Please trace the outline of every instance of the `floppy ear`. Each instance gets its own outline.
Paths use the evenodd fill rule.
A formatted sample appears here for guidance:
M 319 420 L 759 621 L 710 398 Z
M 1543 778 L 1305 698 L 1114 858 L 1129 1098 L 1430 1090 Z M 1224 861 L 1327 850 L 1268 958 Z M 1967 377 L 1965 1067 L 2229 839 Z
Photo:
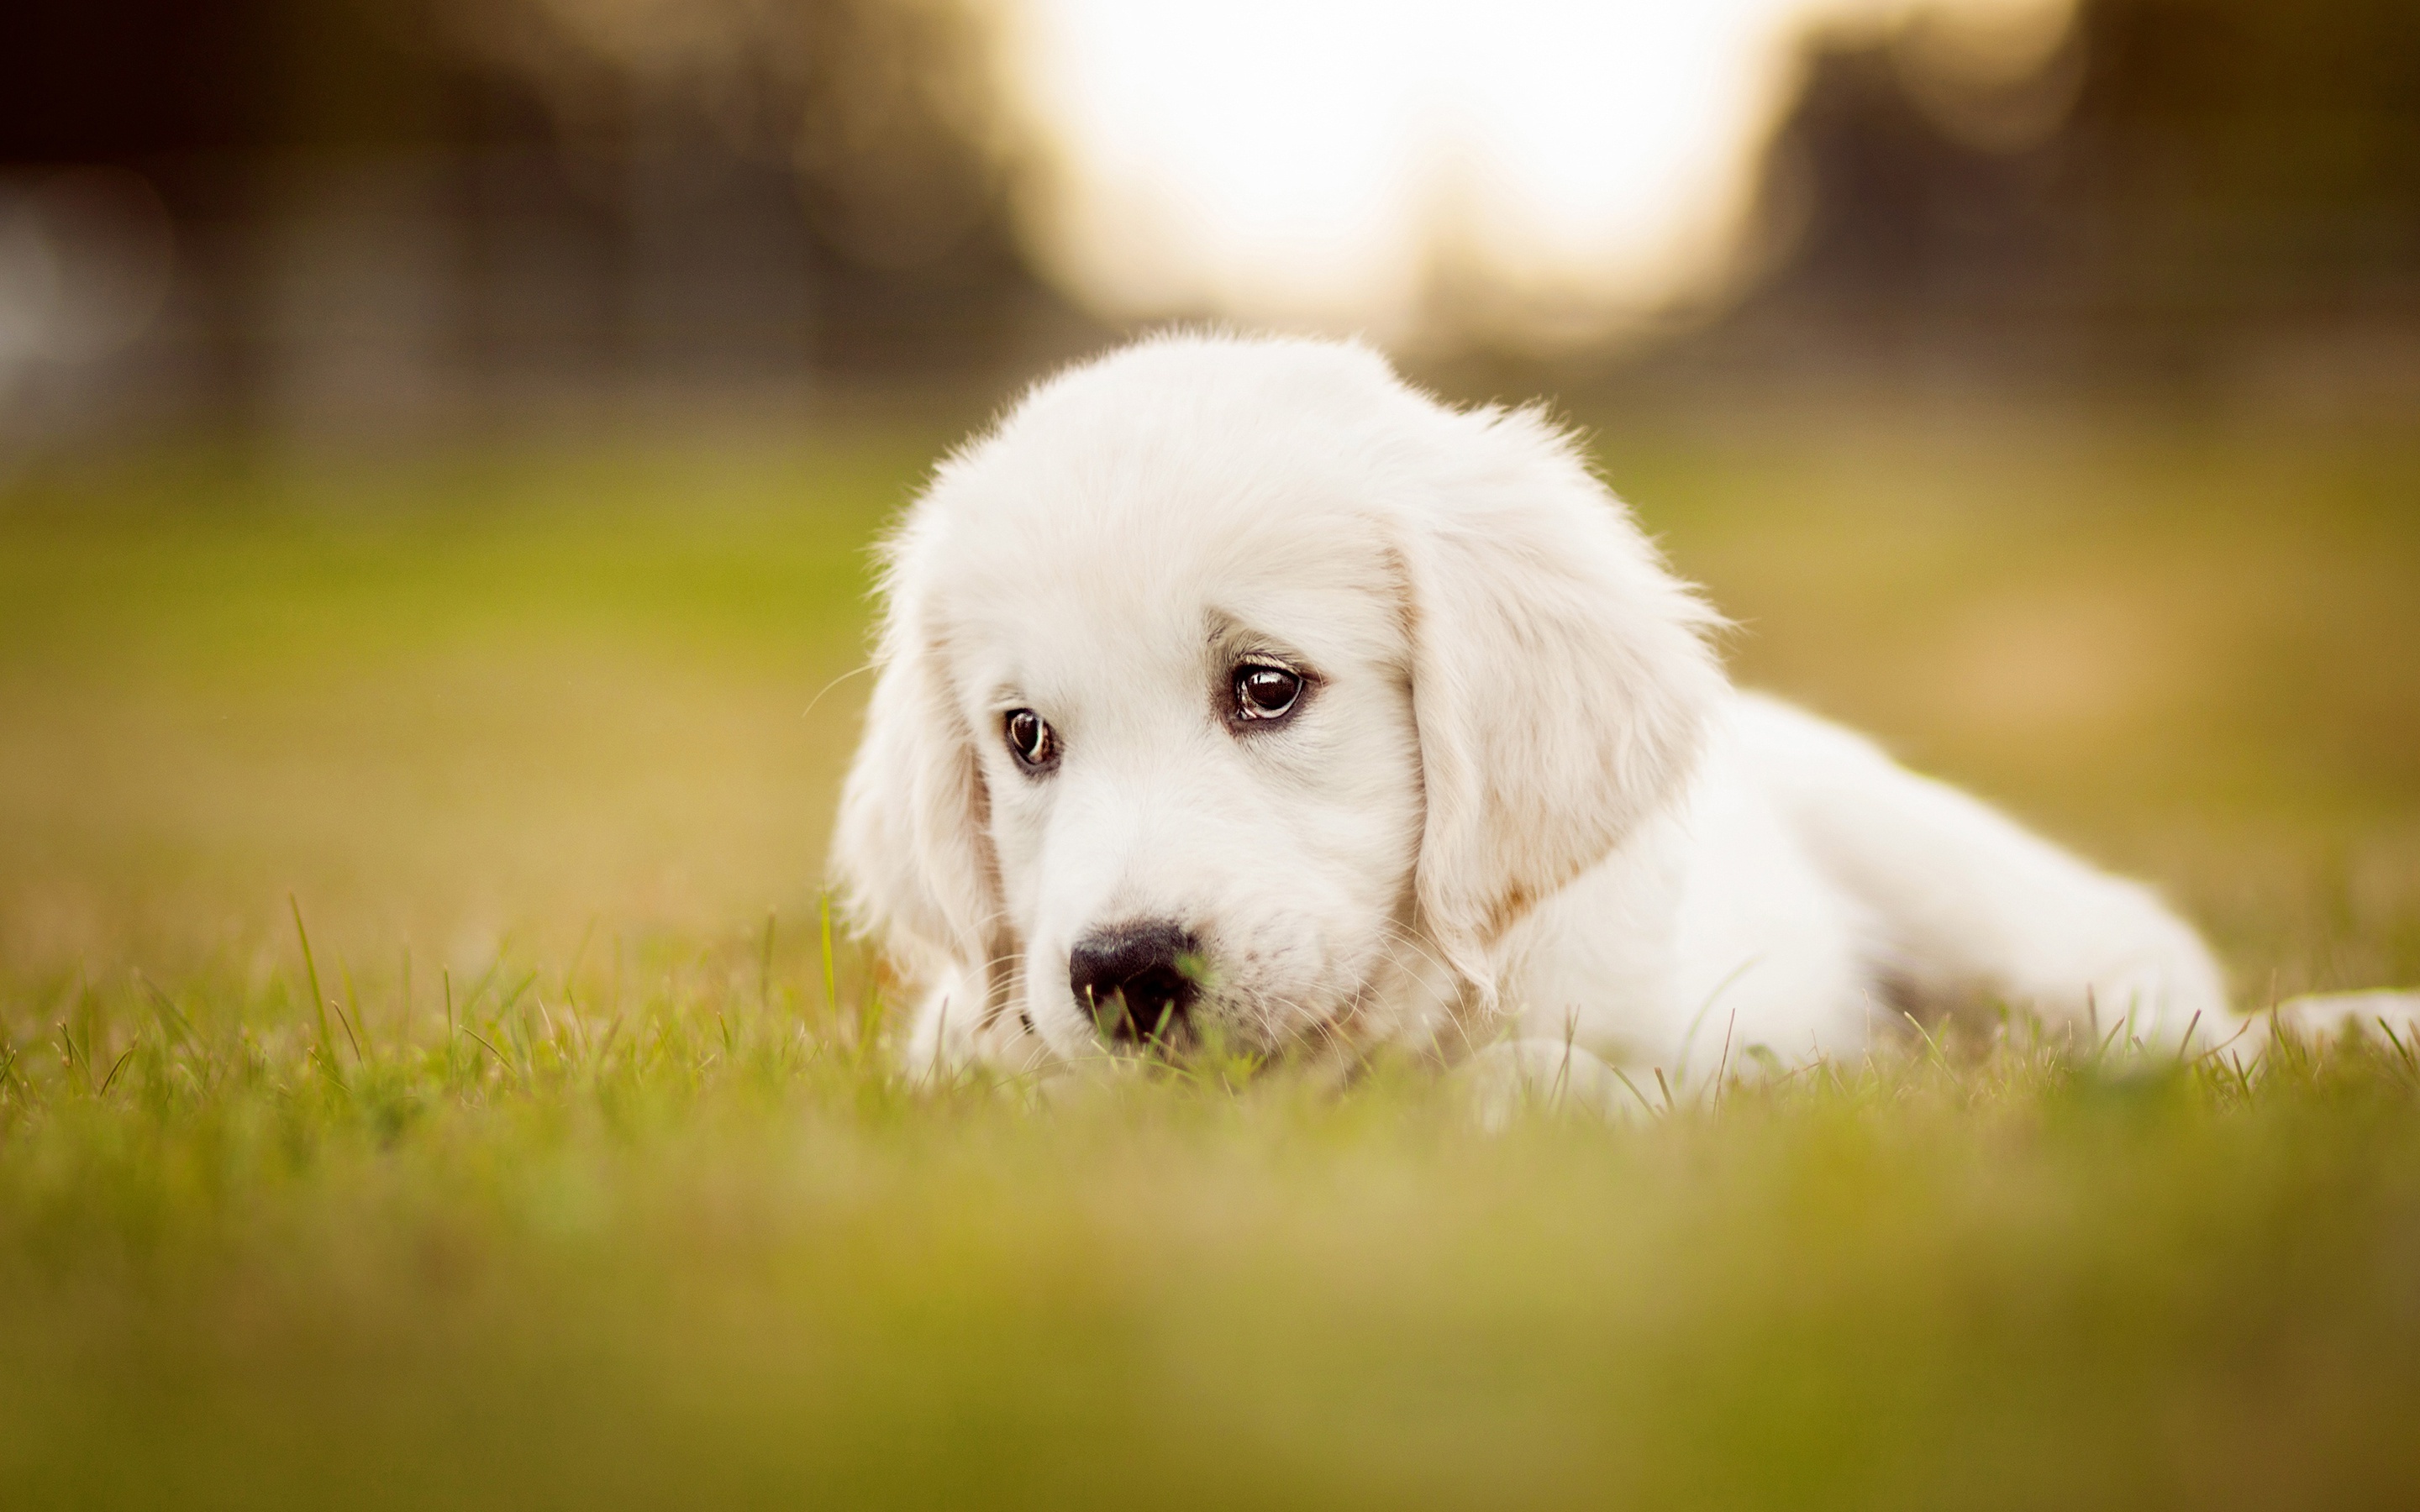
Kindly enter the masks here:
M 996 954 L 992 940 L 1001 913 L 996 868 L 988 842 L 988 791 L 916 583 L 916 540 L 912 531 L 895 542 L 885 584 L 887 607 L 863 736 L 844 789 L 832 854 L 850 919 L 861 932 L 874 935 L 914 974 L 927 980 L 950 966 L 982 966 Z
M 1401 540 L 1412 650 L 1412 689 L 1426 810 L 1415 886 L 1426 930 L 1456 969 L 1492 998 L 1495 985 L 1485 951 L 1532 906 L 1603 857 L 1643 819 L 1672 799 L 1693 765 L 1705 722 L 1727 685 L 1705 634 L 1718 620 L 1688 586 L 1671 576 L 1620 501 L 1587 470 L 1571 441 L 1533 411 L 1457 414 L 1459 445 Z

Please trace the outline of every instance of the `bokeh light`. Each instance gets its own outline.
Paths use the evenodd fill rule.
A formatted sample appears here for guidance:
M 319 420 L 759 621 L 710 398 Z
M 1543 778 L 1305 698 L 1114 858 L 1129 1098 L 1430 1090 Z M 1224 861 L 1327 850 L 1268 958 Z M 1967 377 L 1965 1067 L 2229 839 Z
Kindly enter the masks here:
M 1754 196 L 1758 151 L 1792 96 L 1807 33 L 1900 25 L 1924 9 L 1954 63 L 1982 73 L 2024 72 L 2047 56 L 2068 22 L 2061 0 L 1703 0 L 1691 4 L 1434 0 L 1030 0 L 1014 8 L 1012 68 L 1052 156 L 1035 197 L 1033 234 L 1047 267 L 1081 299 L 1111 316 L 1213 314 L 1253 322 L 1367 328 L 1396 338 L 1467 313 L 1448 307 L 1478 287 L 1491 291 L 1497 323 L 1562 325 L 1580 334 L 1720 290 L 1733 274 Z

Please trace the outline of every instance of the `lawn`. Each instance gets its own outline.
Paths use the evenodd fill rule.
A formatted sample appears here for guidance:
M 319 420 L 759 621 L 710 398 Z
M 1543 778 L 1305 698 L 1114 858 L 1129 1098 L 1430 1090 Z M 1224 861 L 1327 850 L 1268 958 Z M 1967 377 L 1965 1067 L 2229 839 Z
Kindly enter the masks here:
M 1042 1096 L 1020 1085 L 913 1093 L 884 1073 L 882 978 L 857 946 L 822 931 L 820 852 L 862 697 L 864 545 L 947 436 L 929 424 L 861 423 L 313 452 L 196 442 L 21 465 L 0 489 L 0 1493 L 8 1505 L 1180 1504 L 1854 1506 L 2412 1505 L 2420 1481 L 2420 1062 L 2387 1052 L 2316 1049 L 2259 1077 L 2006 1048 L 1844 1065 L 1609 1128 L 1537 1117 L 1479 1138 L 1447 1096 L 1401 1067 L 1347 1092 L 1171 1073 Z M 1580 404 L 1608 474 L 1734 618 L 1733 662 L 2162 886 L 2211 927 L 2245 996 L 2420 980 L 2420 447 L 2384 433 L 2118 414 L 1600 414 Z

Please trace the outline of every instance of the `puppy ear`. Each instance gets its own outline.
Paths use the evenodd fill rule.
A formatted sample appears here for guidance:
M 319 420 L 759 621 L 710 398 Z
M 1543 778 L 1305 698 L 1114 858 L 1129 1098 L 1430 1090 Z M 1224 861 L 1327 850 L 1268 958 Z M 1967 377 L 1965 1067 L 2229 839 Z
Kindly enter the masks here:
M 1571 440 L 1533 411 L 1454 415 L 1463 431 L 1434 493 L 1412 507 L 1413 525 L 1401 542 L 1412 647 L 1412 690 L 1427 810 L 1415 884 L 1425 928 L 1454 967 L 1492 997 L 1495 980 L 1485 953 L 1527 910 L 1605 856 L 1642 820 L 1674 798 L 1694 764 L 1705 722 L 1728 686 L 1705 637 L 1718 620 L 1688 586 L 1671 576 L 1626 510 L 1587 469 Z
M 833 867 L 843 887 L 848 918 L 861 932 L 875 936 L 915 975 L 927 980 L 949 966 L 981 966 L 995 954 L 992 938 L 1001 914 L 997 872 L 988 839 L 988 795 L 977 752 L 958 710 L 943 659 L 915 586 L 913 532 L 895 542 L 885 585 L 887 607 L 863 736 L 845 786 L 833 846 Z

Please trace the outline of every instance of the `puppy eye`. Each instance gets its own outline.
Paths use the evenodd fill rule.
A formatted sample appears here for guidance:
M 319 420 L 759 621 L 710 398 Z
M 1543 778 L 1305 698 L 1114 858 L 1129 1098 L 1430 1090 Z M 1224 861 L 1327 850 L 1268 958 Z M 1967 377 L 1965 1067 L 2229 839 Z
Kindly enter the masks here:
M 1032 709 L 1017 709 L 1009 712 L 1003 718 L 1003 732 L 1010 748 L 1021 764 L 1032 771 L 1052 765 L 1057 754 L 1056 732 Z
M 1292 710 L 1300 696 L 1304 681 L 1300 675 L 1287 669 L 1264 664 L 1246 663 L 1235 668 L 1233 685 L 1237 717 L 1249 720 L 1269 720 L 1282 717 Z

